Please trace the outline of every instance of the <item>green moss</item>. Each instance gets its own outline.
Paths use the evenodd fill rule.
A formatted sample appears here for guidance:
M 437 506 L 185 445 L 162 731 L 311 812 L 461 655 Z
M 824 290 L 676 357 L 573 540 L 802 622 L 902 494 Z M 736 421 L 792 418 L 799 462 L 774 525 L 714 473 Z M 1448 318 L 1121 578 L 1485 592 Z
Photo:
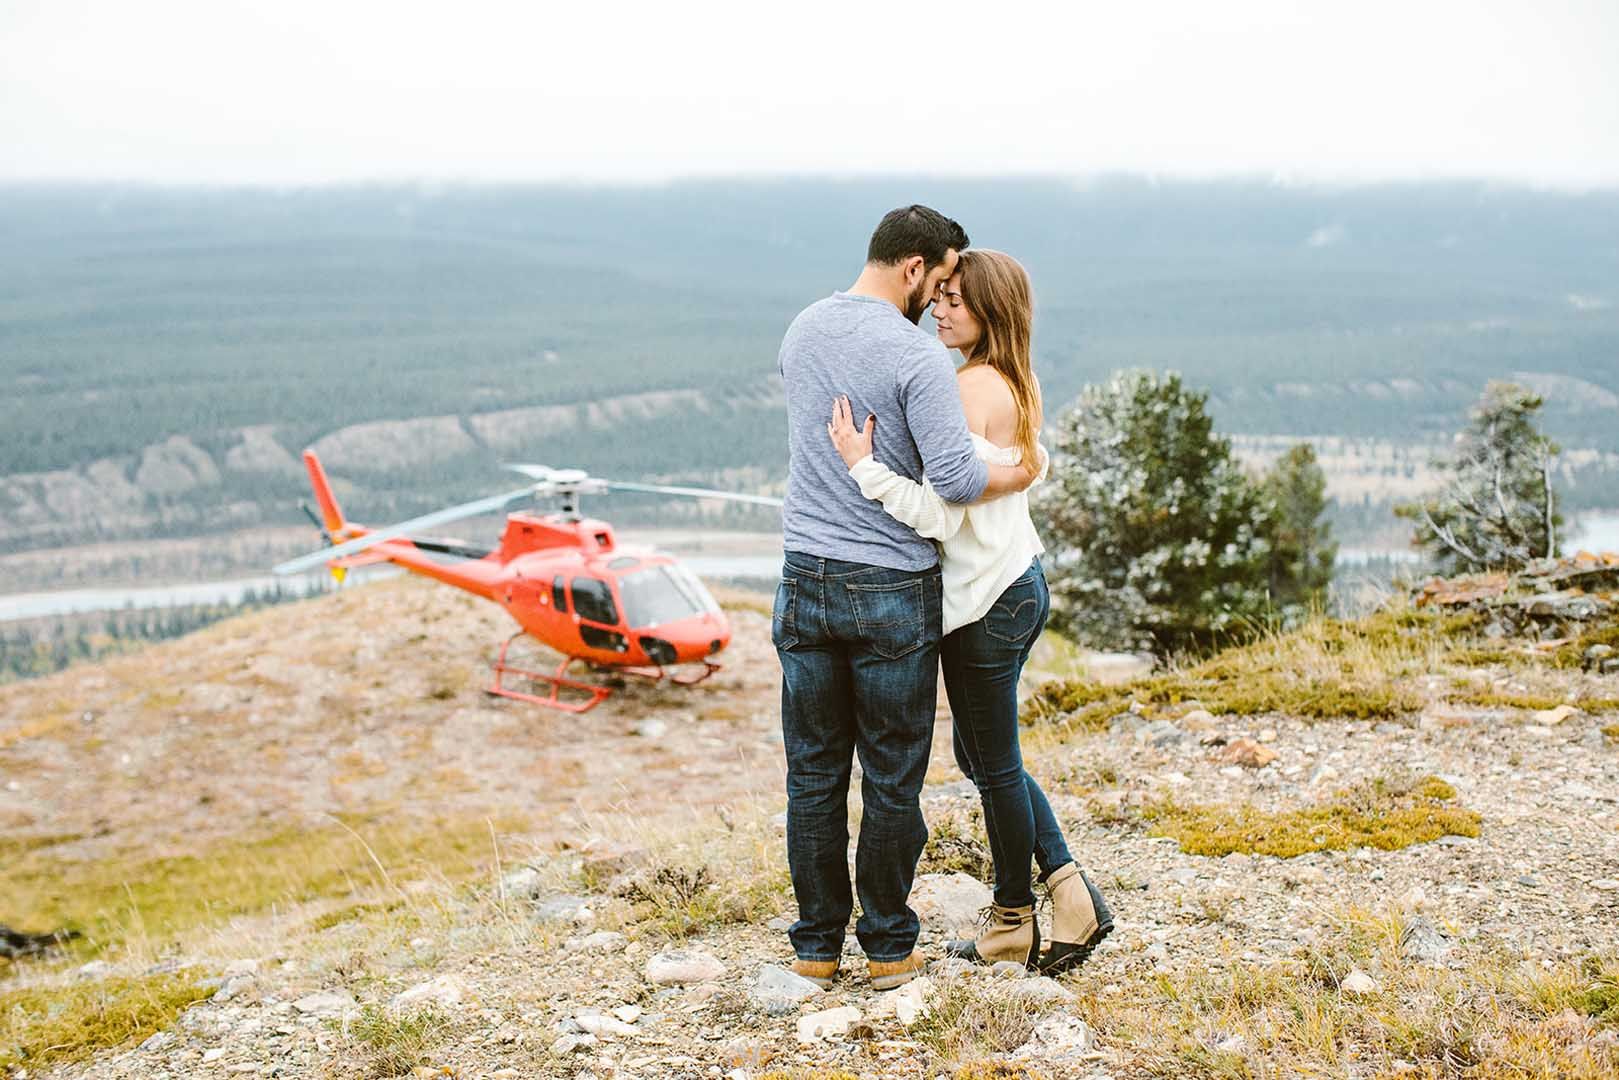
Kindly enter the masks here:
M 1619 621 L 1583 633 L 1573 641 L 1561 647 L 1552 655 L 1552 666 L 1565 669 L 1577 669 L 1584 666 L 1586 653 L 1593 646 L 1601 644 L 1619 649 Z
M 1573 1002 L 1575 1008 L 1599 1023 L 1619 1026 L 1619 962 L 1598 960 L 1593 957 L 1583 965 L 1582 974 L 1591 981 L 1576 995 Z
M 110 978 L 49 987 L 36 987 L 0 993 L 0 1068 L 26 1067 L 30 1070 L 83 1059 L 96 1050 L 141 1040 L 171 1025 L 186 1007 L 213 994 L 213 990 L 198 985 L 199 972 L 181 972 L 136 978 Z
M 1345 790 L 1330 802 L 1290 810 L 1264 811 L 1247 804 L 1241 807 L 1187 806 L 1167 799 L 1144 807 L 1141 815 L 1150 822 L 1152 835 L 1174 838 L 1185 853 L 1217 857 L 1236 852 L 1288 858 L 1315 851 L 1368 847 L 1393 850 L 1432 841 L 1444 835 L 1478 836 L 1481 817 L 1475 812 L 1447 805 L 1455 796 L 1454 788 L 1431 775 L 1411 784 L 1376 782 Z
M 354 821 L 352 831 L 335 823 L 309 829 L 286 829 L 265 835 L 218 842 L 194 854 L 154 858 L 137 851 L 85 859 L 65 859 L 38 848 L 9 863 L 0 879 L 0 908 L 11 922 L 32 927 L 77 929 L 85 935 L 74 948 L 81 953 L 101 952 L 136 937 L 158 947 L 188 929 L 292 903 L 385 889 L 428 873 L 454 880 L 481 871 L 490 855 L 489 823 L 482 821 L 436 822 L 381 826 L 373 822 Z

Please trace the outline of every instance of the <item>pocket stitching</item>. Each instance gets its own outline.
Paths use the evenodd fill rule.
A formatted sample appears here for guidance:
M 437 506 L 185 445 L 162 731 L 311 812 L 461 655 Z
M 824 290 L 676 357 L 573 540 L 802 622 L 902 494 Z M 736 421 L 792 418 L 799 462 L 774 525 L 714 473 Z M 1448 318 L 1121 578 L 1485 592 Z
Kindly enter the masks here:
M 881 585 L 846 585 L 851 593 L 893 593 L 902 590 L 914 590 L 916 599 L 914 619 L 901 619 L 876 622 L 863 617 L 859 602 L 851 594 L 851 604 L 857 628 L 863 636 L 872 637 L 874 631 L 890 631 L 896 628 L 906 632 L 907 642 L 902 646 L 888 649 L 875 640 L 871 642 L 872 649 L 886 660 L 900 659 L 924 645 L 927 614 L 925 610 L 926 593 L 921 579 Z
M 990 621 L 986 618 L 984 628 L 987 633 L 999 640 L 1011 643 L 1020 643 L 1028 638 L 1033 629 L 1033 625 L 1016 636 L 1009 636 L 996 631 Z M 1029 597 L 1021 601 L 1017 605 L 1006 617 L 1010 621 L 1015 625 L 1016 621 L 1022 610 L 1029 605 L 1034 605 L 1038 610 L 1039 602 L 1037 597 Z M 1001 609 L 998 602 L 991 614 Z

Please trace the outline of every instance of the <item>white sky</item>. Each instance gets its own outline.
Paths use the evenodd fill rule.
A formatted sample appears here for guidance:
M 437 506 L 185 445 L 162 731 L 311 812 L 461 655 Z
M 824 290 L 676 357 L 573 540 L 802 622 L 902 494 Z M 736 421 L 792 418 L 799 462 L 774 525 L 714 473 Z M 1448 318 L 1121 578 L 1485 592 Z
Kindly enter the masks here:
M 655 180 L 678 175 L 904 172 L 979 174 L 1149 171 L 1164 174 L 1280 173 L 1308 180 L 1479 175 L 1560 186 L 1619 185 L 1619 0 L 1255 0 L 920 3 L 617 2 L 350 0 L 0 0 L 0 180 L 77 178 L 284 183 L 414 178 Z

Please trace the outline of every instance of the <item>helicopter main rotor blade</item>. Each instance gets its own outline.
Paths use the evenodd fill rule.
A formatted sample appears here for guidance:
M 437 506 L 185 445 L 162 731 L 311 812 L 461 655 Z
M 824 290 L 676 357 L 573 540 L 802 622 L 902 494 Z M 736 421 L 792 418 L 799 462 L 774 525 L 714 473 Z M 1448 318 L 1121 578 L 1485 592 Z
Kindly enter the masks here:
M 298 573 L 362 551 L 385 541 L 454 521 L 504 510 L 512 503 L 531 497 L 543 489 L 537 486 L 528 487 L 474 501 L 431 513 L 385 528 L 370 532 L 359 538 L 275 565 L 273 572 L 279 575 Z
M 519 463 L 506 463 L 502 466 L 508 470 L 541 482 L 562 485 L 580 483 L 590 479 L 584 471 L 576 469 L 556 469 L 543 465 Z
M 656 485 L 617 481 L 604 481 L 608 489 L 683 496 L 687 497 L 719 499 L 779 508 L 784 504 L 781 498 L 687 487 Z

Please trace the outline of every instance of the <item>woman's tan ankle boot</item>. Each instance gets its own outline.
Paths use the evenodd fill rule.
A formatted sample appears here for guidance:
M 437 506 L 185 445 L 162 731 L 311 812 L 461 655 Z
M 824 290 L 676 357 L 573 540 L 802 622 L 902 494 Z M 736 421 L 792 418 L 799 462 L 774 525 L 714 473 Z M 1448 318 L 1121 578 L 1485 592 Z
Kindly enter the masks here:
M 1038 963 L 1042 974 L 1057 975 L 1083 964 L 1095 948 L 1113 929 L 1112 914 L 1100 893 L 1074 863 L 1070 862 L 1053 873 L 1046 883 L 1052 906 L 1052 940 L 1048 950 Z
M 1033 906 L 1011 908 L 993 905 L 987 911 L 985 929 L 976 940 L 958 940 L 947 942 L 945 954 L 979 963 L 991 964 L 1009 960 L 1034 969 L 1039 955 L 1040 937 Z

